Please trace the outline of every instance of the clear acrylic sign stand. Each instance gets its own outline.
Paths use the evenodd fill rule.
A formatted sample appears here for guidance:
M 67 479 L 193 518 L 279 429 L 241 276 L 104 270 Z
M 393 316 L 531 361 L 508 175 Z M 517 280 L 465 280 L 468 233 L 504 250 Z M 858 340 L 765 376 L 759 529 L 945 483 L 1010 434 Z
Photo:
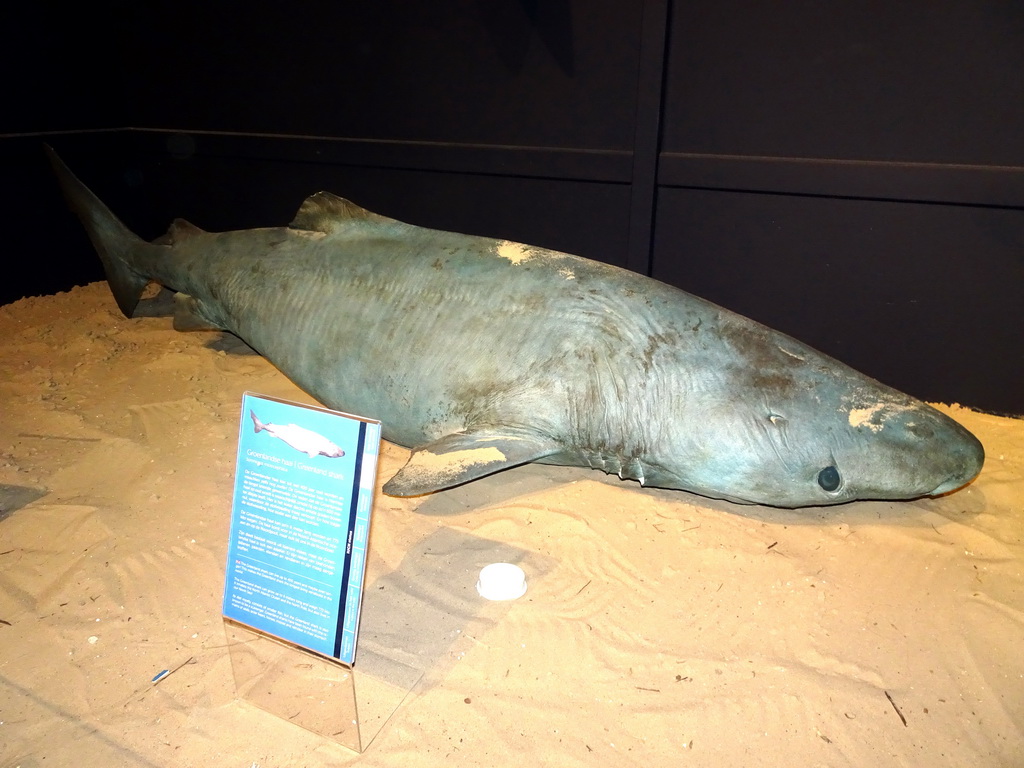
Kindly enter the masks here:
M 364 675 L 356 687 L 354 664 L 365 569 L 372 499 L 380 439 L 380 422 L 248 393 L 243 398 L 223 609 L 224 623 L 237 693 L 241 699 L 356 751 L 365 749 L 415 685 L 408 675 L 399 675 L 399 685 Z
M 400 674 L 391 682 L 366 674 L 360 674 L 351 666 L 284 641 L 226 618 L 224 622 L 237 697 L 280 718 L 358 752 L 364 751 L 407 697 L 422 673 L 411 669 L 404 680 Z

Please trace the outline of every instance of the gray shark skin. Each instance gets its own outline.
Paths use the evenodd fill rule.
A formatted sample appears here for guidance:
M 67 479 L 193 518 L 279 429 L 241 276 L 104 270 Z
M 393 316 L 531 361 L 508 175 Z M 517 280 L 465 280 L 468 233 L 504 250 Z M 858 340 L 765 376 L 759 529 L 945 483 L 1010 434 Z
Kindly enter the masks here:
M 985 460 L 981 443 L 958 423 L 918 400 L 889 388 L 785 335 L 656 280 L 588 259 L 512 242 L 426 229 L 379 216 L 326 192 L 307 198 L 290 226 L 210 234 L 178 219 L 163 238 L 149 244 L 133 234 L 48 150 L 71 207 L 81 219 L 100 255 L 117 305 L 130 318 L 146 285 L 154 281 L 176 291 L 175 329 L 221 329 L 240 337 L 325 406 L 382 420 L 384 439 L 414 449 L 408 463 L 383 486 L 387 494 L 407 497 L 444 489 L 526 462 L 592 467 L 651 486 L 689 491 L 716 498 L 790 508 L 834 504 L 860 499 L 907 499 L 949 493 L 973 480 Z

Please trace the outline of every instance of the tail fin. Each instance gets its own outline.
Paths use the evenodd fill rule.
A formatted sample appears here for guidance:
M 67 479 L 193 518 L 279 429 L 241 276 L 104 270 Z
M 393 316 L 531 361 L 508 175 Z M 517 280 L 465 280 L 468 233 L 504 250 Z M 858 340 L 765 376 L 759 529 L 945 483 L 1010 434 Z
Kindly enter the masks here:
M 45 146 L 48 157 L 70 206 L 82 222 L 103 263 L 107 279 L 118 306 L 126 316 L 131 318 L 149 278 L 132 269 L 133 252 L 148 244 L 128 229 L 70 170 L 60 159 L 51 147 Z
M 254 423 L 254 432 L 257 433 L 266 428 L 266 425 L 260 421 L 252 409 L 250 415 Z

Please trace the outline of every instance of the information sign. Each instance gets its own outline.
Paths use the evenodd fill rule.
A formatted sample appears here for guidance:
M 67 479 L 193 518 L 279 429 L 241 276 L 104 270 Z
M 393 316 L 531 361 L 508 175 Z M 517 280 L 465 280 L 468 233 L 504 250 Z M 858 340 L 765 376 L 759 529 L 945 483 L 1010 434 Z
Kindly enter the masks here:
M 350 665 L 354 662 L 375 476 L 380 442 L 380 422 L 246 392 L 243 398 L 223 608 L 225 617 Z

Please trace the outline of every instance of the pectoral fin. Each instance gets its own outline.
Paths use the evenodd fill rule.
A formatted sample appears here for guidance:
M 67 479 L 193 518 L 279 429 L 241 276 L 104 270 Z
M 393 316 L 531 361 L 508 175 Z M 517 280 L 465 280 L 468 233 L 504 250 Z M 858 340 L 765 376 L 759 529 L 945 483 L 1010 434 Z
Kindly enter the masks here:
M 406 465 L 384 485 L 383 492 L 393 496 L 415 496 L 448 488 L 521 464 L 536 460 L 561 451 L 561 446 L 552 439 L 527 430 L 494 428 L 455 433 L 414 449 L 412 455 Z

